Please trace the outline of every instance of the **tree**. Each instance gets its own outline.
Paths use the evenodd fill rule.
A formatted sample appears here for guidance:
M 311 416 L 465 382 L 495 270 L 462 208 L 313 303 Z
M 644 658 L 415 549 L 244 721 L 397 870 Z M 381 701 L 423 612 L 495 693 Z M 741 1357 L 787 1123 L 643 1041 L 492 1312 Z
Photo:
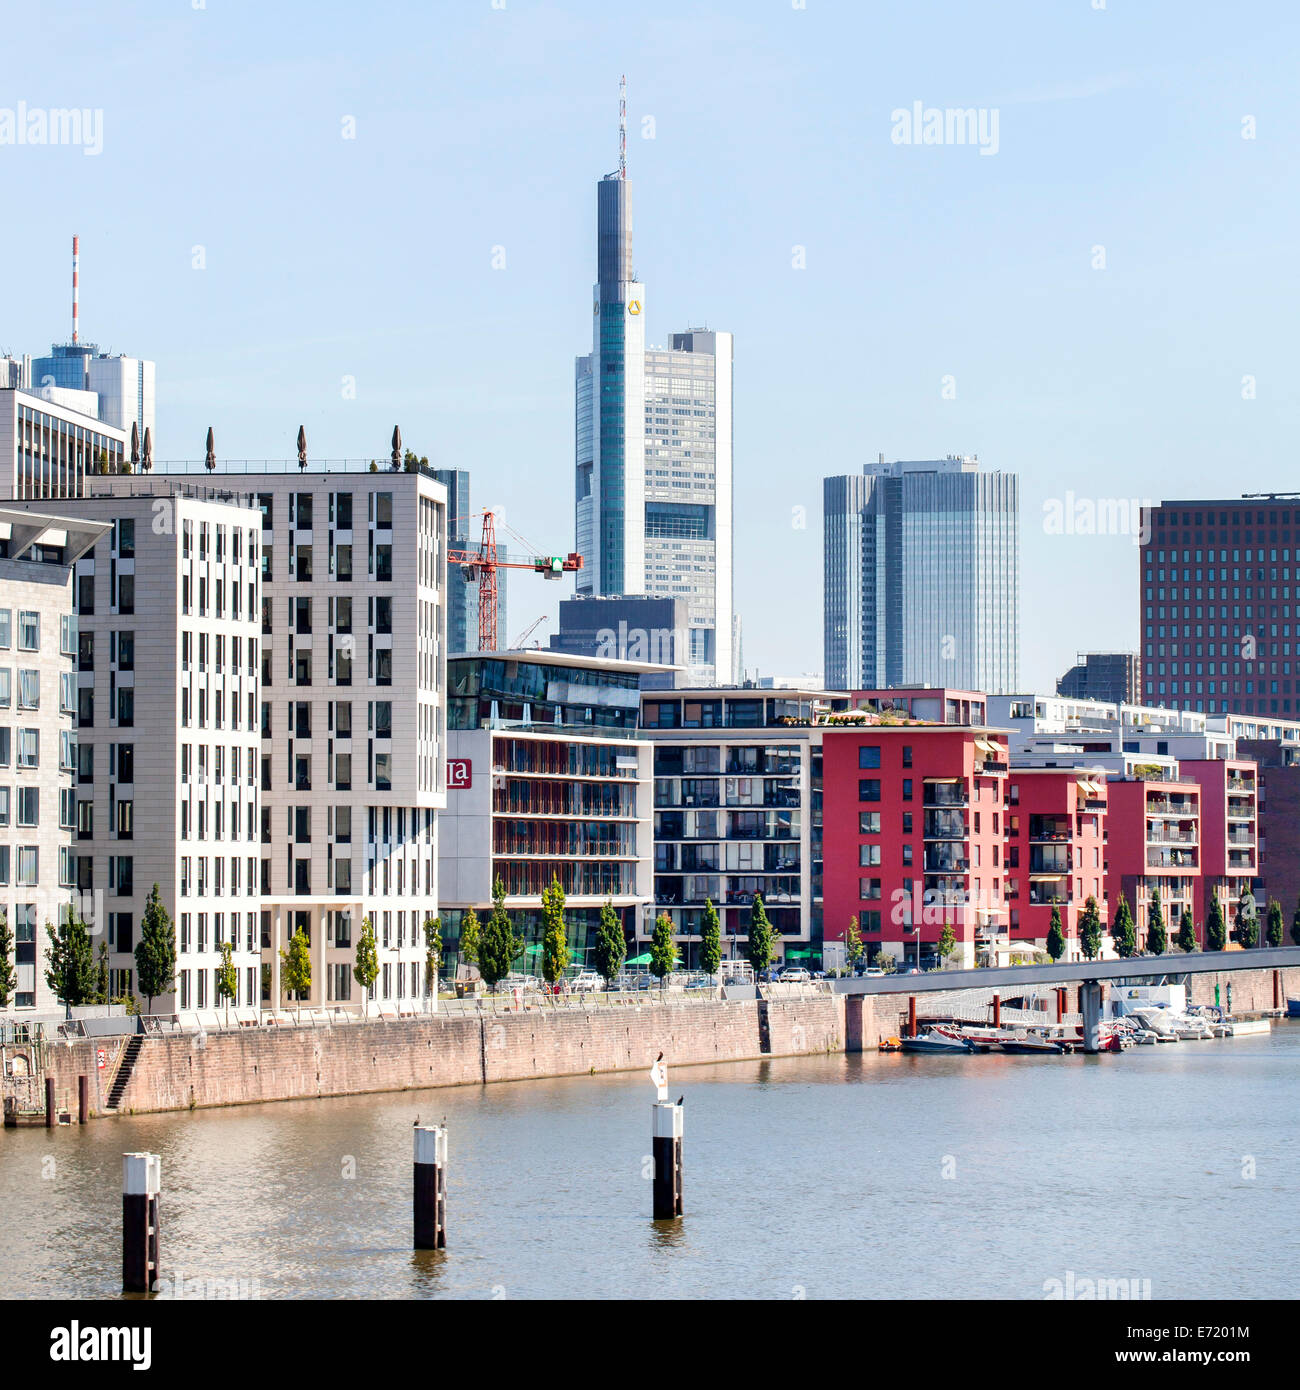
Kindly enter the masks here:
M 295 996 L 295 1002 L 300 1005 L 301 998 L 310 993 L 312 982 L 312 972 L 309 941 L 303 928 L 299 927 L 290 939 L 287 951 L 280 951 L 282 966 L 282 988 Z
M 895 972 L 897 963 L 895 957 L 880 949 L 872 959 L 871 963 L 873 967 L 879 969 L 886 974 Z
M 459 938 L 459 951 L 461 963 L 477 966 L 482 933 L 481 925 L 475 909 L 471 906 L 465 912 L 461 922 Z
M 1168 935 L 1164 920 L 1158 888 L 1154 887 L 1148 911 L 1148 921 L 1146 943 L 1146 949 L 1156 955 L 1164 954 L 1168 945 Z
M 1205 949 L 1211 951 L 1222 951 L 1226 944 L 1226 928 L 1217 892 L 1212 891 L 1205 926 Z
M 1095 960 L 1100 953 L 1103 934 L 1098 903 L 1095 896 L 1089 895 L 1086 900 L 1083 912 L 1079 922 L 1079 938 L 1080 948 L 1087 960 Z
M 608 986 L 621 972 L 626 955 L 626 943 L 621 922 L 611 900 L 607 900 L 601 910 L 594 950 L 594 966 Z
M 174 989 L 177 954 L 174 925 L 160 898 L 159 887 L 156 882 L 152 888 L 142 917 L 141 936 L 134 953 L 139 991 L 147 998 L 147 1012 L 152 1013 L 153 1002 L 156 997 L 169 993 Z
M 1198 948 L 1194 921 L 1192 912 L 1189 908 L 1182 913 L 1176 943 L 1179 949 L 1186 953 L 1195 952 Z
M 11 961 L 14 945 L 14 938 L 5 913 L 0 910 L 0 1009 L 7 1007 L 16 989 L 17 980 L 16 971 Z
M 845 936 L 845 945 L 846 963 L 850 972 L 854 973 L 863 956 L 865 949 L 861 935 L 858 916 L 854 915 L 850 919 Z
M 1054 904 L 1051 913 L 1049 931 L 1046 940 L 1046 950 L 1053 962 L 1059 961 L 1065 950 L 1065 942 L 1059 910 L 1059 906 Z
M 515 930 L 504 905 L 505 887 L 499 876 L 493 886 L 493 908 L 488 920 L 482 929 L 477 951 L 479 972 L 491 991 L 510 973 L 514 961 L 523 952 L 524 940 Z
M 370 917 L 366 916 L 362 921 L 357 943 L 353 973 L 362 990 L 363 1017 L 368 1017 L 369 992 L 378 978 L 380 971 L 374 927 Z
M 1267 912 L 1266 939 L 1269 947 L 1280 947 L 1283 943 L 1284 930 L 1282 909 L 1280 903 L 1275 899 L 1269 901 Z
M 64 1003 L 68 1019 L 72 1008 L 93 1002 L 96 988 L 96 975 L 93 951 L 87 926 L 71 904 L 67 904 L 63 923 L 56 929 L 47 923 L 46 930 L 49 940 L 45 977 L 47 984 L 58 999 Z
M 720 968 L 721 956 L 720 922 L 717 911 L 710 899 L 707 898 L 701 921 L 699 960 L 700 968 L 710 976 L 715 976 Z
M 940 960 L 944 965 L 956 949 L 957 943 L 955 932 L 951 922 L 946 921 L 941 929 L 936 946 L 937 953 Z
M 750 916 L 746 955 L 756 975 L 767 968 L 776 959 L 775 936 L 764 906 L 761 894 L 755 894 Z
M 656 921 L 651 940 L 650 953 L 651 957 L 650 970 L 661 982 L 677 966 L 677 949 L 673 939 L 673 922 L 667 913 L 661 913 Z
M 543 890 L 541 897 L 542 927 L 542 974 L 547 983 L 553 985 L 565 976 L 569 962 L 566 925 L 564 912 L 566 897 L 557 876 L 553 875 L 551 881 Z
M 1243 948 L 1250 949 L 1256 946 L 1259 938 L 1259 922 L 1254 897 L 1247 885 L 1243 885 L 1239 899 L 1233 935 Z
M 1126 897 L 1121 893 L 1112 928 L 1112 938 L 1117 955 L 1126 959 L 1132 957 L 1136 952 L 1136 929 L 1131 910 L 1128 905 Z
M 95 1003 L 106 1004 L 110 1002 L 110 983 L 109 952 L 107 943 L 101 939 L 97 957 Z
M 225 1013 L 227 1025 L 229 1021 L 229 1005 L 237 998 L 238 984 L 238 972 L 233 962 L 233 943 L 229 940 L 223 940 L 220 946 L 221 962 L 216 973 L 216 997 L 226 1001 Z
M 438 985 L 438 970 L 443 948 L 441 936 L 441 917 L 426 917 L 423 926 L 426 953 L 425 968 L 425 993 L 431 997 L 436 997 Z

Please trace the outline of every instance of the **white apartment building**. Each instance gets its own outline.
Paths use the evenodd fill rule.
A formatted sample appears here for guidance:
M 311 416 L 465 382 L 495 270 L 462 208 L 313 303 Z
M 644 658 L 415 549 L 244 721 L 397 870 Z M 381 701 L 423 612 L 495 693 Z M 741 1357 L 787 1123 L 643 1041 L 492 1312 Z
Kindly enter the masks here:
M 101 463 L 112 473 L 118 473 L 130 456 L 129 431 L 104 423 L 77 407 L 85 393 L 51 389 L 49 399 L 36 392 L 19 389 L 0 389 L 0 498 L 29 499 L 58 499 L 84 496 L 87 481 Z M 70 402 L 61 404 L 60 394 Z
M 78 519 L 7 507 L 0 510 L 0 910 L 7 919 L 14 939 L 15 990 L 0 1016 L 22 1018 L 58 1007 L 46 982 L 47 926 L 57 924 L 76 887 L 73 833 L 75 818 L 77 620 L 73 610 L 72 564 L 93 547 L 106 528 Z

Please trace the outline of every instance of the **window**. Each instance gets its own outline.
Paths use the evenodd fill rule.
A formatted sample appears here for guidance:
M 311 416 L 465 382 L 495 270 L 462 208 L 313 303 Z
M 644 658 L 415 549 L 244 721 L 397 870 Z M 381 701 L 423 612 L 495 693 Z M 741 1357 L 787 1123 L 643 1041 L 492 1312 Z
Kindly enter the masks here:
M 117 800 L 116 805 L 116 817 L 117 839 L 133 839 L 133 800 Z
M 336 527 L 341 530 L 351 530 L 353 525 L 353 495 L 349 492 L 336 494 L 334 499 L 336 510 Z
M 117 543 L 118 553 L 121 558 L 133 558 L 135 554 L 135 538 L 134 519 L 122 518 L 117 521 Z
M 0 668 L 0 708 L 11 708 L 11 684 L 12 672 L 10 668 Z
M 340 581 L 351 581 L 353 577 L 352 545 L 348 544 L 342 544 L 336 547 L 336 579 Z
M 63 655 L 74 656 L 78 653 L 78 626 L 75 614 L 61 615 L 61 631 L 60 650 Z
M 22 827 L 36 827 L 39 823 L 39 788 L 24 786 L 20 786 L 17 790 L 17 826 Z
M 881 765 L 881 750 L 879 746 L 860 746 L 859 751 L 859 769 L 879 769 Z
M 11 792 L 9 787 L 0 787 L 0 827 L 7 828 L 10 824 L 10 802 Z
M 18 743 L 17 766 L 21 768 L 35 768 L 39 766 L 39 729 L 23 728 L 18 730 Z
M 38 612 L 20 611 L 19 620 L 19 650 L 38 651 L 40 646 L 40 616 Z
M 392 755 L 388 753 L 376 753 L 374 761 L 375 771 L 375 787 L 379 790 L 391 790 L 391 765 Z
M 134 614 L 134 575 L 121 575 L 118 580 L 118 611 L 122 614 Z M 201 597 L 201 612 L 207 607 L 205 598 Z M 206 582 L 201 580 L 201 590 Z
M 393 494 L 389 492 L 378 492 L 374 494 L 375 500 L 375 526 L 380 529 L 392 529 L 392 502 Z
M 880 812 L 859 812 L 859 834 L 880 834 Z
M 374 702 L 374 733 L 376 738 L 391 738 L 392 708 L 391 701 Z
M 12 610 L 5 608 L 0 610 L 0 648 L 9 649 L 12 644 Z
M 22 846 L 17 849 L 17 865 L 16 882 L 17 886 L 33 887 L 38 886 L 39 866 L 39 852 L 37 847 L 31 846 Z
M 881 784 L 879 779 L 859 779 L 859 801 L 872 802 L 879 801 Z
M 306 582 L 312 580 L 312 545 L 297 545 L 295 553 L 295 577 L 300 582 Z
M 134 632 L 128 631 L 116 634 L 117 662 L 118 669 L 124 671 L 134 671 Z
M 117 719 L 119 726 L 132 727 L 134 722 L 134 687 L 119 687 L 117 692 L 118 700 Z
M 860 847 L 860 866 L 866 867 L 879 866 L 881 862 L 881 846 L 877 844 L 864 844 Z
M 40 704 L 40 674 L 38 670 L 26 669 L 20 669 L 18 673 L 19 677 L 19 701 L 18 708 L 23 709 L 38 709 Z

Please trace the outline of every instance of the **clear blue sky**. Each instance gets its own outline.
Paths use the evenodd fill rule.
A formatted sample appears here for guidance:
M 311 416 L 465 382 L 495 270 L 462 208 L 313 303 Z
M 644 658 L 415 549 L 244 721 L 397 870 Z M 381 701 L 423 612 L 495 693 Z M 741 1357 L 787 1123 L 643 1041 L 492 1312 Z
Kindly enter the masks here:
M 1047 688 L 1078 649 L 1137 646 L 1136 551 L 1129 538 L 1045 535 L 1045 499 L 1192 496 L 1300 486 L 1295 467 L 1299 12 L 1293 4 L 1052 0 L 886 5 L 869 0 L 619 0 L 316 4 L 114 2 L 7 7 L 5 106 L 103 108 L 103 151 L 0 146 L 5 192 L 0 350 L 36 352 L 69 334 L 70 235 L 82 235 L 82 336 L 158 362 L 159 457 L 200 457 L 209 423 L 223 457 L 291 457 L 300 422 L 317 456 L 382 456 L 393 425 L 434 462 L 473 470 L 476 503 L 504 503 L 510 524 L 547 551 L 572 545 L 572 357 L 589 349 L 596 179 L 616 165 L 616 82 L 627 73 L 637 271 L 646 284 L 649 341 L 701 321 L 736 333 L 736 567 L 747 667 L 782 673 L 821 669 L 821 478 L 875 458 L 969 453 L 1021 475 L 1022 685 Z M 891 111 L 917 103 L 997 109 L 999 151 L 892 143 Z M 510 584 L 511 636 L 555 604 L 558 588 L 524 578 Z

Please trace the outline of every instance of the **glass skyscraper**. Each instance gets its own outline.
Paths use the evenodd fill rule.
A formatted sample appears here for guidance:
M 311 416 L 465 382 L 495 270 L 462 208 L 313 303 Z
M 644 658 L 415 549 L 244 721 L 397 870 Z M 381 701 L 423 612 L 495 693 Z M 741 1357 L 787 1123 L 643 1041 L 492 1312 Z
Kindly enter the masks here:
M 575 544 L 587 562 L 577 576 L 577 594 L 595 596 L 651 595 L 682 599 L 687 604 L 688 626 L 682 644 L 691 685 L 728 684 L 738 678 L 732 584 L 732 334 L 701 329 L 672 334 L 671 347 L 645 349 L 645 287 L 634 278 L 629 184 L 616 173 L 598 183 L 598 276 L 593 295 L 593 351 L 575 362 Z
M 980 471 L 976 459 L 951 456 L 943 460 L 878 462 L 864 467 L 863 474 L 824 479 L 824 657 L 827 688 L 842 689 L 923 686 L 1012 693 L 1018 689 L 1018 479 L 1013 473 Z

